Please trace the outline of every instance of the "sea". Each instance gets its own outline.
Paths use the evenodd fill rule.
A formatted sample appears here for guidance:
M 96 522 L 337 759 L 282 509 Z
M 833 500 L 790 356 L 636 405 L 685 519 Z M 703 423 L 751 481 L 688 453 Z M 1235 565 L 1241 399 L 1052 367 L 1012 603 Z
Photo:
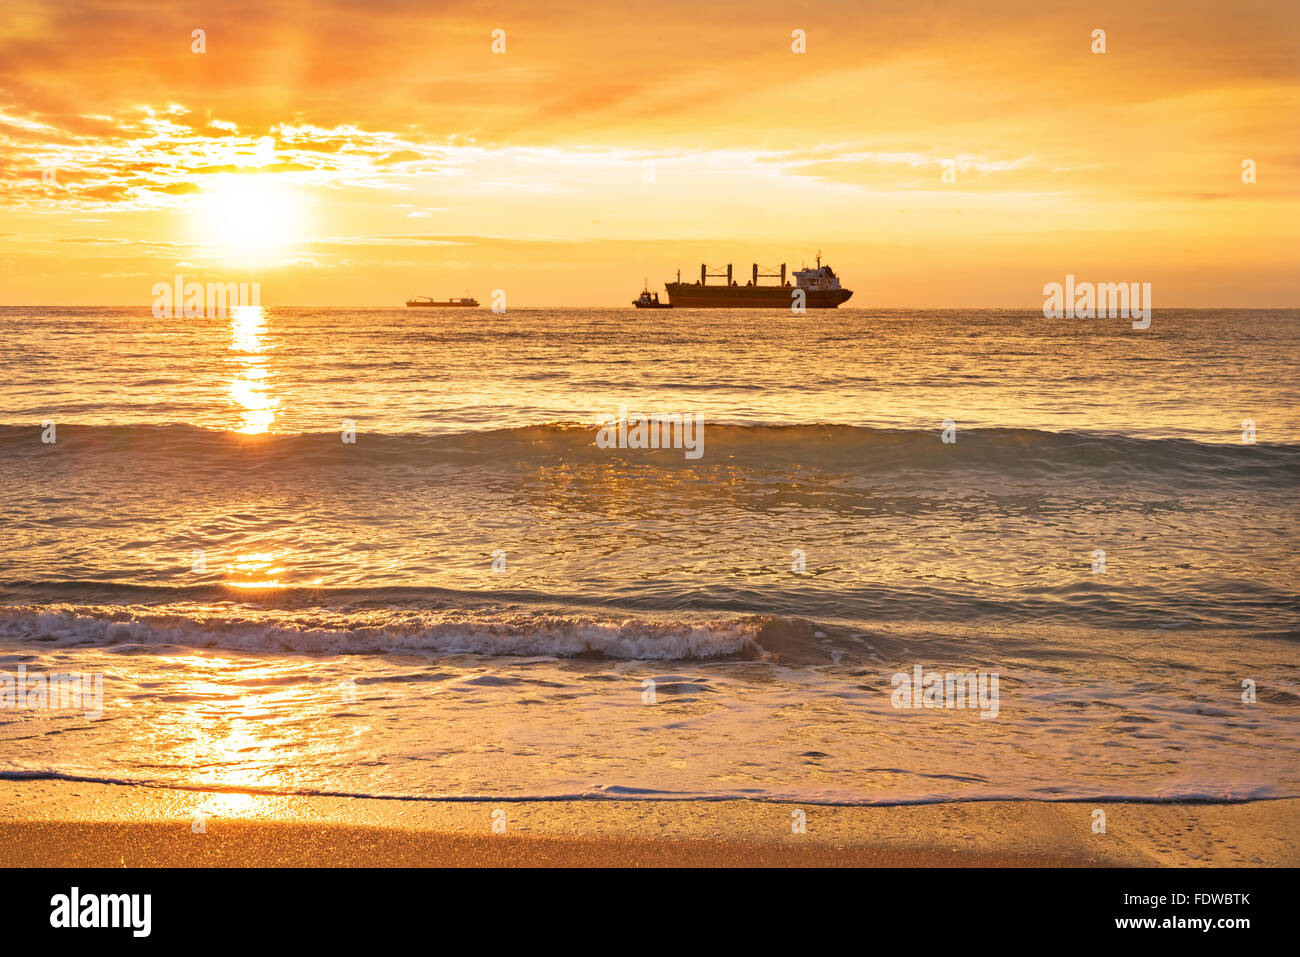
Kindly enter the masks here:
M 331 309 L 264 306 L 211 318 L 156 319 L 147 308 L 0 308 L 0 777 L 17 787 L 51 779 L 242 794 L 335 795 L 392 800 L 750 800 L 842 805 L 994 800 L 1250 800 L 1300 796 L 1300 510 L 1300 310 L 1156 310 L 1145 330 L 1124 319 L 1055 319 L 1017 310 L 641 311 L 630 309 Z M 643 422 L 682 422 L 657 449 L 635 439 Z

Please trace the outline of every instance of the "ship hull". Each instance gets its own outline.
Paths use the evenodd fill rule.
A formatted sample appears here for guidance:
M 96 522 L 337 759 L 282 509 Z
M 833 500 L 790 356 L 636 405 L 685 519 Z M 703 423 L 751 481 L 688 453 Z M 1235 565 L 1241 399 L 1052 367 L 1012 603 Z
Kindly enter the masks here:
M 666 283 L 669 303 L 675 308 L 703 308 L 790 309 L 795 300 L 793 294 L 797 286 L 712 286 L 695 283 Z M 809 309 L 824 309 L 835 308 L 852 296 L 852 290 L 807 290 L 805 307 Z
M 405 306 L 416 308 L 476 308 L 480 304 L 476 303 L 446 302 L 433 302 L 415 301 L 413 302 L 407 302 Z

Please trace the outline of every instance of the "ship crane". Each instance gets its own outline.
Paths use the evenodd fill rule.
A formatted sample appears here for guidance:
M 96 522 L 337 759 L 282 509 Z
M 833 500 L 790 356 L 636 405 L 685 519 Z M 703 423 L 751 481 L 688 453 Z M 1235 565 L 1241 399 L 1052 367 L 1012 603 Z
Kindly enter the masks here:
M 705 264 L 701 264 L 701 285 L 707 285 L 707 278 L 725 278 L 727 287 L 732 286 L 732 277 L 733 273 L 732 264 L 727 264 L 725 272 L 708 272 L 709 267 Z
M 782 263 L 779 268 L 779 272 L 775 271 L 771 271 L 770 267 L 760 267 L 758 263 L 754 263 L 752 284 L 758 287 L 760 278 L 779 278 L 779 285 L 784 286 L 786 283 L 786 264 Z M 760 270 L 761 268 L 770 270 L 765 272 Z

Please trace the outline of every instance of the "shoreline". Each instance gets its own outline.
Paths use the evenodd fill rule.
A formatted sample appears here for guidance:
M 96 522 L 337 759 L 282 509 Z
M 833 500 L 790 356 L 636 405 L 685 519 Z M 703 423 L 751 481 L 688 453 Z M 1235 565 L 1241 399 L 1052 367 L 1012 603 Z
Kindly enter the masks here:
M 263 796 L 52 781 L 0 782 L 0 867 L 669 866 L 1086 867 L 1276 867 L 1300 865 L 1300 798 L 1226 803 L 1165 803 L 1000 801 L 845 807 L 742 801 L 406 802 L 343 798 Z M 1105 811 L 1106 833 L 1092 832 L 1096 809 Z M 806 831 L 792 831 L 801 811 Z

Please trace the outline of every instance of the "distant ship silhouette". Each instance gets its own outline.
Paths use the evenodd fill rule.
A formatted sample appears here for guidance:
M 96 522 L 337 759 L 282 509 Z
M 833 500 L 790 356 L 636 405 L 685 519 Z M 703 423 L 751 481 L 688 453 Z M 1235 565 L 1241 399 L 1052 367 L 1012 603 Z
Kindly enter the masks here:
M 406 300 L 405 305 L 409 307 L 476 307 L 480 305 L 477 300 L 467 296 L 453 299 L 441 300 L 435 300 L 430 297 L 418 297 Z

